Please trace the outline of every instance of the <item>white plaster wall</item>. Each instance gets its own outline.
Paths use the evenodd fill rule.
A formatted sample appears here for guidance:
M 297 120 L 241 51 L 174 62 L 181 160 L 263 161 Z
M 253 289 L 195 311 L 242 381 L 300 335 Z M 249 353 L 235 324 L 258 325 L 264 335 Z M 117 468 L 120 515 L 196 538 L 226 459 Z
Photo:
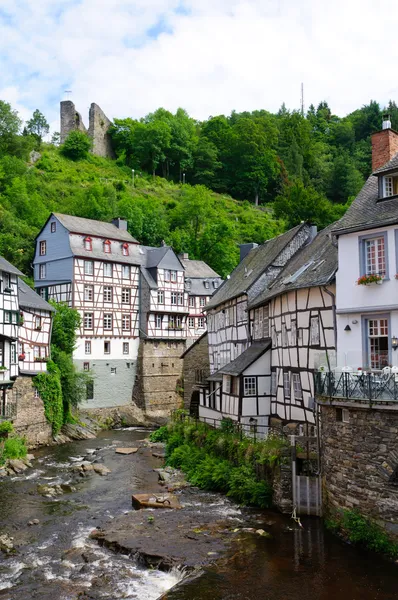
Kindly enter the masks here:
M 338 242 L 338 262 L 339 266 L 336 278 L 337 290 L 337 296 L 336 300 L 337 310 L 350 309 L 356 306 L 360 312 L 361 307 L 381 307 L 385 305 L 398 305 L 398 281 L 394 277 L 397 272 L 394 227 L 387 227 L 364 231 L 340 236 Z M 382 285 L 359 286 L 355 283 L 360 276 L 359 237 L 363 235 L 380 234 L 387 231 L 389 279 L 384 281 Z
M 139 338 L 123 337 L 108 337 L 104 336 L 99 338 L 81 337 L 77 338 L 77 345 L 72 357 L 76 360 L 82 360 L 86 362 L 91 362 L 97 360 L 136 360 L 138 356 Z M 111 341 L 111 354 L 105 354 L 104 352 L 104 341 Z M 91 341 L 91 354 L 85 354 L 85 341 Z M 123 342 L 129 342 L 129 354 L 123 354 Z

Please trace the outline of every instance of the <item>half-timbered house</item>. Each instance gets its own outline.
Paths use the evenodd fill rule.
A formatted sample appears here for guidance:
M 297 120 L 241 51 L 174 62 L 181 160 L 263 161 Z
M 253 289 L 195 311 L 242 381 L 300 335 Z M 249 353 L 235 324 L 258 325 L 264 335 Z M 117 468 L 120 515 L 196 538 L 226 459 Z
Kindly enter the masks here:
M 139 340 L 139 276 L 142 259 L 138 242 L 127 232 L 127 222 L 117 218 L 111 223 L 54 213 L 49 218 L 37 237 L 34 263 L 35 287 L 43 298 L 64 301 L 78 310 L 81 316 L 81 327 L 77 337 L 77 346 L 74 352 L 74 361 L 81 370 L 90 371 L 93 376 L 93 384 L 88 391 L 87 407 L 108 407 L 124 405 L 130 403 L 135 379 Z
M 18 296 L 18 276 L 22 276 L 22 273 L 5 259 L 0 256 L 0 417 L 12 417 L 16 410 L 16 399 L 12 389 L 15 381 L 18 375 L 18 331 L 21 318 Z
M 204 312 L 204 308 L 223 281 L 220 276 L 208 265 L 203 261 L 190 259 L 187 253 L 179 254 L 179 258 L 185 270 L 185 289 L 188 294 L 188 307 L 189 311 L 187 321 L 187 345 L 191 344 L 206 331 L 206 317 Z

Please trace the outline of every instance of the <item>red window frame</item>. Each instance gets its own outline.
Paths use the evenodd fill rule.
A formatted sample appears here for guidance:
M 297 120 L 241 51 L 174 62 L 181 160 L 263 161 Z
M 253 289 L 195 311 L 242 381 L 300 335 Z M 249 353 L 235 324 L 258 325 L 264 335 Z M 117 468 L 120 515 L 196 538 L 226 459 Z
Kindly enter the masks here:
M 104 252 L 110 254 L 111 252 L 111 244 L 110 240 L 105 240 L 104 243 Z
M 92 251 L 92 238 L 88 236 L 84 238 L 84 249 L 88 251 Z
M 129 245 L 126 243 L 125 242 L 122 246 L 122 252 L 123 256 L 128 256 L 129 254 Z

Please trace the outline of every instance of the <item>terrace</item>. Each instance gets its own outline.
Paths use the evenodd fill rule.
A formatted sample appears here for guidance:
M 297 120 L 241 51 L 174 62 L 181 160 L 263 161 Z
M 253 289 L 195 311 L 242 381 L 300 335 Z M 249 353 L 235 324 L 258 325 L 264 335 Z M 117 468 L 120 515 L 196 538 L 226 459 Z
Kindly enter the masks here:
M 333 400 L 360 402 L 366 403 L 371 405 L 378 404 L 389 404 L 398 403 L 398 368 L 385 367 L 383 370 L 370 370 L 366 371 L 359 369 L 357 371 L 347 370 L 350 368 L 336 369 L 333 371 L 319 371 L 315 373 L 315 393 L 318 398 Z

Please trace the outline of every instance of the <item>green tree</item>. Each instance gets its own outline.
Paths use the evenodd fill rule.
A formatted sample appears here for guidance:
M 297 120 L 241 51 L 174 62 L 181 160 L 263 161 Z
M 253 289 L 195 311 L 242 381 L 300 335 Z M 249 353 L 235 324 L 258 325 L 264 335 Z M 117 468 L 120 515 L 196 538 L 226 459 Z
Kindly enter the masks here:
M 22 122 L 18 115 L 17 111 L 13 110 L 12 109 L 10 104 L 0 100 L 0 154 L 5 153 L 12 144 L 20 129 Z
M 67 303 L 56 303 L 50 300 L 50 302 L 55 309 L 55 314 L 53 319 L 52 334 L 52 344 L 58 348 L 59 350 L 71 355 L 76 347 L 76 333 L 81 324 L 81 318 L 79 312 L 75 309 L 70 308 Z
M 76 130 L 70 132 L 64 143 L 61 147 L 61 151 L 64 156 L 72 160 L 77 161 L 86 158 L 91 147 L 91 141 L 89 137 L 83 132 Z
M 36 109 L 33 114 L 31 119 L 27 121 L 26 128 L 28 133 L 34 136 L 37 141 L 40 147 L 43 137 L 49 133 L 49 125 L 44 115 L 37 109 Z

